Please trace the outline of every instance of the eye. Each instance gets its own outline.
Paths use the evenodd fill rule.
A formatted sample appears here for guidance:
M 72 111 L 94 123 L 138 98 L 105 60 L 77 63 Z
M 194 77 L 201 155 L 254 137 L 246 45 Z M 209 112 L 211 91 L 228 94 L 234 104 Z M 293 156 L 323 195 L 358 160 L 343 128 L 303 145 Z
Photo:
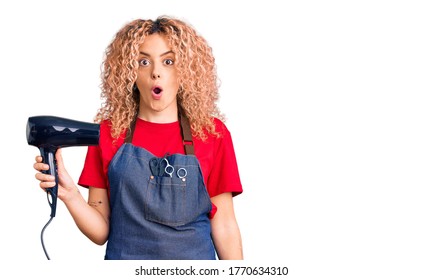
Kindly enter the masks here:
M 142 59 L 139 61 L 139 65 L 142 66 L 146 66 L 150 65 L 150 61 L 146 59 Z
M 175 62 L 171 59 L 165 59 L 164 62 L 165 65 L 173 65 L 174 63 Z

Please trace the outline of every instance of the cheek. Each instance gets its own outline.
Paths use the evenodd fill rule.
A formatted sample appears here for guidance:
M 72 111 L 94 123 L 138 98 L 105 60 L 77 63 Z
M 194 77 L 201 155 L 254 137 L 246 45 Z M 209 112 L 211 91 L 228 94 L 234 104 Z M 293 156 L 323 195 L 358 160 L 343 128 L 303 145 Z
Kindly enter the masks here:
M 148 85 L 147 80 L 148 82 L 147 75 L 143 73 L 138 73 L 137 75 L 136 84 L 139 89 L 143 89 L 142 88 L 147 86 Z
M 137 82 L 141 82 L 146 81 L 147 75 L 145 72 L 146 71 L 138 71 L 137 74 L 136 82 L 139 83 Z
M 175 87 L 179 88 L 179 79 L 177 74 L 175 70 L 174 74 L 173 72 L 170 79 L 170 81 Z

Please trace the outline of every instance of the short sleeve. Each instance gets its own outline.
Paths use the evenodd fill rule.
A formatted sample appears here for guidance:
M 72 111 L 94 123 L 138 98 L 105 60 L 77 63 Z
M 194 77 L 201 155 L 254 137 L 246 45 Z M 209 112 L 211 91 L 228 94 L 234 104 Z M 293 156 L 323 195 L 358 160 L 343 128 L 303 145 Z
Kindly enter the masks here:
M 119 147 L 123 143 L 123 139 L 119 138 L 116 144 L 113 144 L 113 139 L 111 135 L 111 126 L 109 121 L 105 121 L 100 124 L 100 137 L 98 146 L 89 146 L 86 157 L 84 166 L 79 179 L 78 184 L 84 187 L 108 188 L 108 176 L 107 174 L 108 166 L 112 158 Z
M 101 155 L 101 151 L 99 146 L 89 146 L 85 160 L 84 166 L 79 179 L 78 184 L 84 187 L 88 187 L 107 188 L 107 182 L 106 177 L 103 170 L 103 164 Z
M 214 147 L 214 156 L 213 165 L 211 169 L 207 184 L 208 191 L 211 198 L 212 197 L 227 192 L 232 192 L 233 196 L 239 195 L 243 191 L 241 182 L 234 148 L 231 135 L 229 131 L 221 121 L 216 121 L 216 129 L 221 132 L 221 137 L 216 138 L 216 141 Z

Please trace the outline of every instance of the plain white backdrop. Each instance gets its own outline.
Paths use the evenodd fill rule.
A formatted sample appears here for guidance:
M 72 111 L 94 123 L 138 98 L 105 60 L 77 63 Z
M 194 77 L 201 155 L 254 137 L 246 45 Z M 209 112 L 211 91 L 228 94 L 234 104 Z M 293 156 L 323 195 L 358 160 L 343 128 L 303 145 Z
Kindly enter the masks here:
M 105 48 L 123 25 L 136 18 L 156 18 L 160 15 L 174 16 L 191 23 L 213 48 L 220 80 L 220 104 L 234 141 L 244 193 L 234 199 L 238 221 L 242 232 L 245 258 L 244 265 L 275 265 L 289 267 L 289 279 L 421 279 L 423 258 L 422 194 L 423 140 L 423 81 L 423 10 L 418 1 L 199 1 L 26 1 L 0 4 L 0 66 L 2 177 L 0 249 L 2 257 L 2 272 L 20 279 L 30 276 L 72 279 L 76 276 L 114 276 L 129 280 L 139 262 L 112 264 L 102 261 L 106 247 L 95 245 L 79 232 L 63 203 L 59 202 L 56 217 L 45 232 L 45 243 L 52 262 L 47 262 L 41 246 L 40 233 L 50 214 L 45 194 L 39 189 L 32 165 L 39 149 L 26 144 L 25 128 L 28 117 L 36 115 L 53 115 L 90 122 L 100 105 L 100 68 Z M 76 182 L 82 169 L 86 147 L 74 147 L 63 149 L 66 167 Z

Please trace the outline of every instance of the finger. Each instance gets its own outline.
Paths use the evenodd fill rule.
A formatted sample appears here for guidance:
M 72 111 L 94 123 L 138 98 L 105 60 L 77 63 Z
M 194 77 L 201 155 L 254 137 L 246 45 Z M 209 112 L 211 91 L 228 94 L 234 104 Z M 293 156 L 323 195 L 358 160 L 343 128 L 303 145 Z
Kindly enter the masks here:
M 38 171 L 42 171 L 49 170 L 49 166 L 48 164 L 40 163 L 34 163 L 33 167 Z
M 59 168 L 59 165 L 62 169 L 64 167 L 63 164 L 62 149 L 60 148 L 56 151 L 55 158 L 56 156 L 56 161 Z
M 42 162 L 42 157 L 39 155 L 38 154 L 35 158 L 35 161 L 39 163 Z
M 36 173 L 35 176 L 36 179 L 43 182 L 53 182 L 55 181 L 55 177 L 51 175 L 42 173 Z
M 56 153 L 56 158 L 57 168 L 59 176 L 67 176 L 68 174 L 64 165 L 64 163 L 62 155 L 62 150 L 63 149 L 59 148 Z
M 42 189 L 51 188 L 55 186 L 57 184 L 54 182 L 40 182 L 40 184 L 39 184 Z

